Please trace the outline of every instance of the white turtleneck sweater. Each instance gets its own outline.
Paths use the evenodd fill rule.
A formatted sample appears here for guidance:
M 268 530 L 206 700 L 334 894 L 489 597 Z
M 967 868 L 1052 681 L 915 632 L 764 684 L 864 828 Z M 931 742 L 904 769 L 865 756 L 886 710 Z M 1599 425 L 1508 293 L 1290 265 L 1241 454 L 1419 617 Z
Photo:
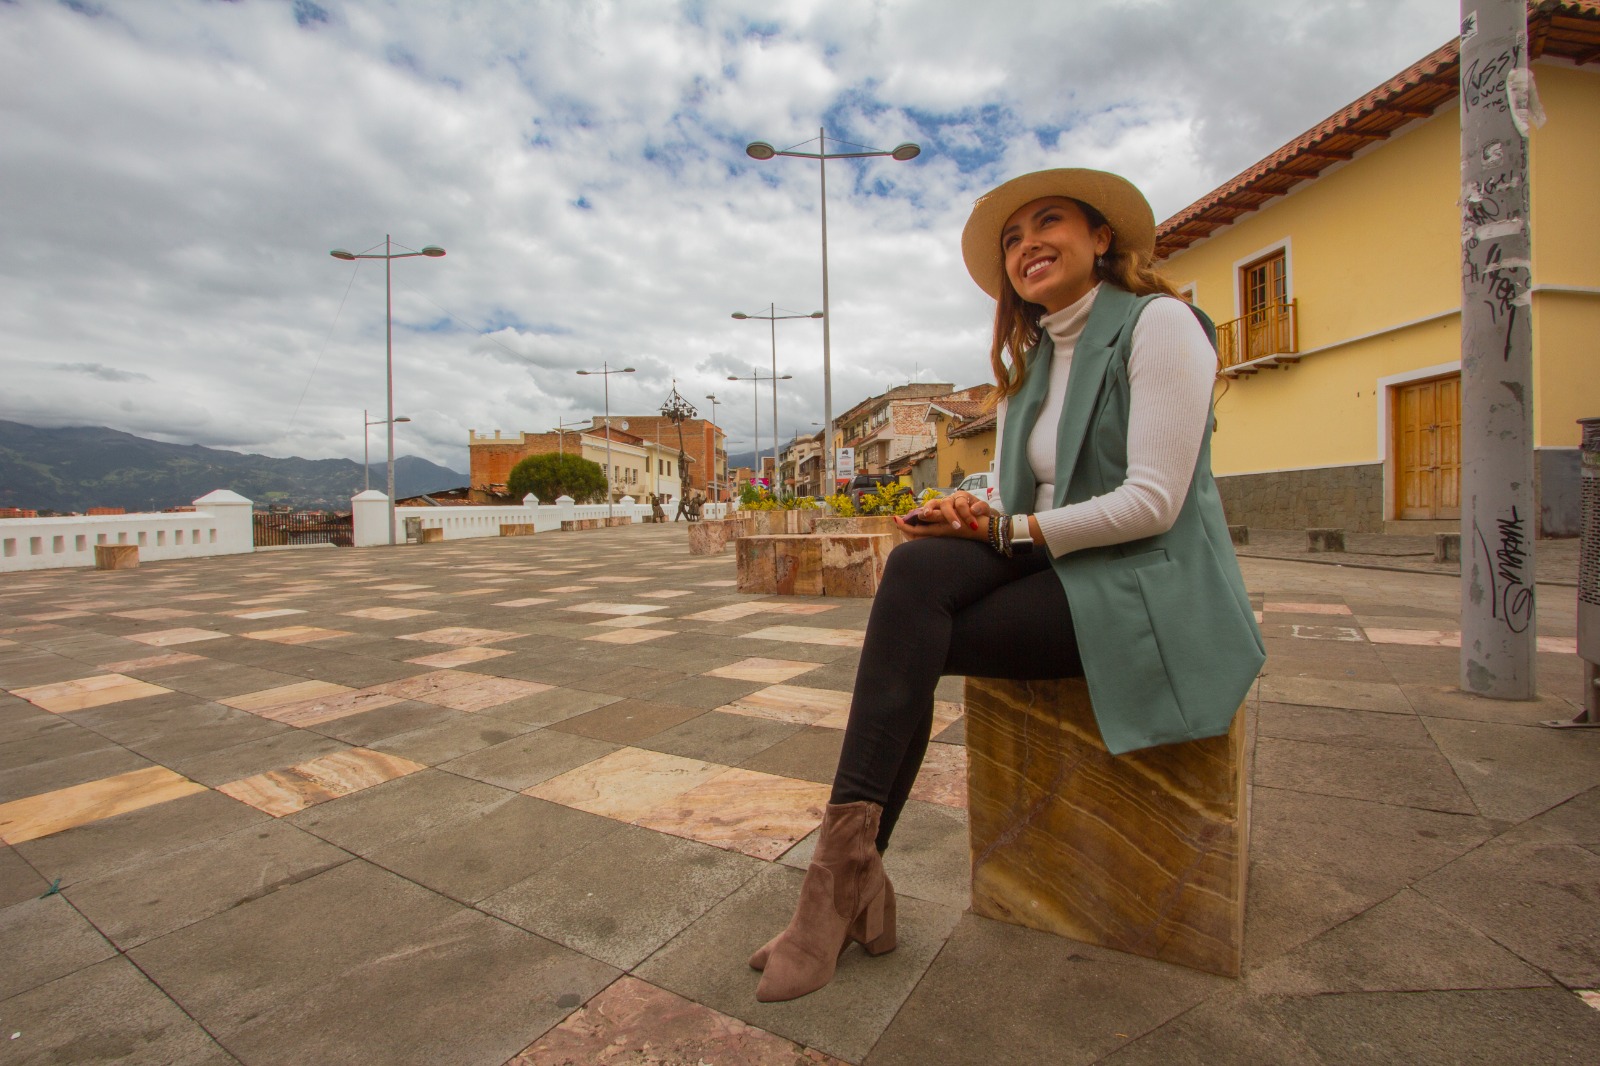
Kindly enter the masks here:
M 1187 497 L 1211 403 L 1217 357 L 1191 310 L 1180 299 L 1156 299 L 1143 312 L 1134 329 L 1129 365 L 1130 409 L 1127 479 L 1111 492 L 1059 508 L 1052 508 L 1056 479 L 1071 474 L 1055 470 L 1058 429 L 1074 350 L 1099 289 L 1098 285 L 1077 302 L 1040 320 L 1055 345 L 1046 397 L 1027 443 L 1027 457 L 1039 489 L 1031 505 L 1052 556 L 1085 548 L 1134 540 L 1168 531 Z M 1008 406 L 999 404 L 994 470 L 998 471 Z M 1029 501 L 1005 501 L 1005 505 L 1017 511 L 1029 510 Z

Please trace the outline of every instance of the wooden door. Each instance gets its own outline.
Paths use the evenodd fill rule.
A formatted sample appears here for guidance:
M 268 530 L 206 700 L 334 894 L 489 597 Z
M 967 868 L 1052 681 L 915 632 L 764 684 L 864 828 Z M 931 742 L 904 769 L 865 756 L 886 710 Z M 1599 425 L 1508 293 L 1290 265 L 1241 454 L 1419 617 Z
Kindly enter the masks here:
M 1396 497 L 1395 516 L 1400 519 L 1452 519 L 1460 516 L 1460 378 L 1458 374 L 1395 388 L 1392 402 Z

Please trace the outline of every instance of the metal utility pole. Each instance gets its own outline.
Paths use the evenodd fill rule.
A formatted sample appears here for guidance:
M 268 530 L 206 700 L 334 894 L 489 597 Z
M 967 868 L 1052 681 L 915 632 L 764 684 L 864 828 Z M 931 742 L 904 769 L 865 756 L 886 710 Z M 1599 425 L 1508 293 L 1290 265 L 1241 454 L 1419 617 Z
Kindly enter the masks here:
M 1535 595 L 1535 539 L 1538 523 L 1534 492 L 1531 279 L 1527 137 L 1530 113 L 1537 114 L 1528 60 L 1525 0 L 1461 0 L 1460 95 L 1462 177 L 1461 462 L 1462 618 L 1460 685 L 1467 692 L 1498 699 L 1535 699 L 1536 600 Z

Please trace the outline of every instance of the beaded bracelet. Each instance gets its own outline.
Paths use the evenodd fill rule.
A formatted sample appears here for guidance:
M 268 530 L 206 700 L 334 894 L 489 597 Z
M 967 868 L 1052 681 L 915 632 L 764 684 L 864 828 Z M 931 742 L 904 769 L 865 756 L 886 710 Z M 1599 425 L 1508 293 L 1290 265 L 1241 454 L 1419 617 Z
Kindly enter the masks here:
M 1010 525 L 1005 516 L 991 513 L 989 517 L 988 539 L 990 545 L 997 553 L 1007 557 L 1012 557 Z

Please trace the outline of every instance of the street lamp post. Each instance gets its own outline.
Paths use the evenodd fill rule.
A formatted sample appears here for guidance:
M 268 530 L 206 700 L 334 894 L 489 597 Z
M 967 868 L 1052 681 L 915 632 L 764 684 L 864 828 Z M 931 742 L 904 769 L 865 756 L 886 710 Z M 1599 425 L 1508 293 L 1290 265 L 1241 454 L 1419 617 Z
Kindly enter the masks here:
M 635 368 L 628 367 L 617 370 L 610 369 L 608 363 L 603 360 L 602 369 L 598 371 L 586 370 L 577 370 L 576 373 L 581 376 L 602 375 L 604 379 L 606 443 L 606 490 L 608 510 L 608 517 L 612 516 L 613 506 L 612 496 L 613 492 L 613 467 L 611 453 L 611 425 L 609 419 L 609 376 L 616 374 L 630 374 L 635 372 Z
M 824 348 L 823 357 L 825 422 L 827 426 L 826 467 L 829 477 L 829 488 L 834 488 L 836 480 L 834 476 L 836 458 L 832 450 L 833 424 L 831 402 L 831 364 L 829 296 L 827 254 L 826 177 L 825 162 L 830 159 L 889 157 L 899 161 L 908 161 L 917 157 L 921 150 L 917 144 L 905 143 L 890 151 L 868 149 L 860 152 L 828 153 L 826 149 L 825 129 L 819 129 L 818 149 L 815 153 L 776 149 L 769 143 L 757 141 L 747 145 L 746 154 L 752 159 L 763 161 L 781 156 L 818 160 L 820 184 L 822 276 Z
M 564 436 L 566 431 L 569 426 L 577 426 L 587 424 L 592 424 L 592 419 L 588 420 L 579 419 L 571 422 L 559 421 L 557 430 L 558 436 L 558 454 L 564 457 Z
M 720 400 L 713 394 L 707 394 L 705 398 L 712 402 L 712 447 L 711 463 L 712 467 L 711 480 L 716 484 L 719 497 L 723 487 L 722 482 L 723 478 L 718 476 L 716 468 L 717 434 L 719 429 L 716 416 L 716 408 Z
M 368 412 L 365 408 L 363 412 L 364 420 L 364 491 L 370 490 L 370 470 L 369 429 L 372 424 L 385 424 L 385 420 L 370 420 Z M 411 422 L 409 417 L 401 416 L 392 419 L 392 422 Z
M 823 312 L 819 311 L 808 314 L 787 314 L 783 316 L 776 316 L 775 304 L 769 304 L 769 314 L 765 316 L 747 314 L 740 312 L 733 313 L 732 318 L 739 320 L 768 320 L 770 325 L 773 392 L 773 434 L 774 466 L 775 472 L 778 464 L 778 423 L 776 383 L 777 379 L 776 360 L 775 324 L 779 319 L 823 319 Z
M 392 263 L 394 259 L 421 256 L 440 258 L 447 253 L 442 247 L 427 244 L 420 251 L 392 252 L 393 243 L 390 236 L 386 234 L 383 253 L 366 252 L 358 254 L 342 249 L 333 249 L 329 254 L 335 258 L 348 261 L 367 259 L 381 259 L 385 261 L 386 303 L 386 344 L 387 438 L 387 480 L 389 545 L 396 545 L 395 515 L 394 452 L 394 409 L 392 327 Z
M 762 376 L 758 368 L 751 377 L 728 376 L 728 381 L 751 381 L 753 385 L 753 404 L 754 420 L 753 439 L 756 446 L 756 453 L 759 475 L 760 469 L 759 402 L 759 382 L 771 380 L 774 394 L 774 472 L 776 480 L 777 464 L 776 392 L 776 381 L 781 380 L 791 380 L 793 375 Z

